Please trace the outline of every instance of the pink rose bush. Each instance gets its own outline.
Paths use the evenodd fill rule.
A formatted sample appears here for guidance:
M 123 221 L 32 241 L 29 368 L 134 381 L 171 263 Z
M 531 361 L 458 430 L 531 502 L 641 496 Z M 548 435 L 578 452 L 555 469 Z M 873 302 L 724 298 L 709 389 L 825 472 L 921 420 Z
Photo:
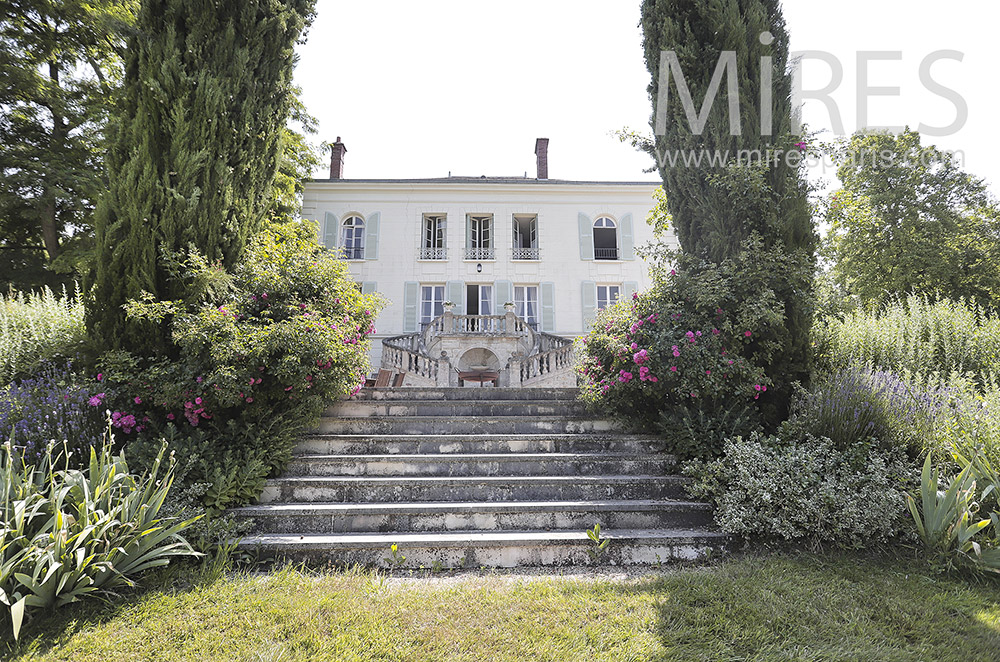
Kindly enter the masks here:
M 170 324 L 178 356 L 144 361 L 120 352 L 102 356 L 102 385 L 111 394 L 125 433 L 140 431 L 146 426 L 157 429 L 168 423 L 195 428 L 214 422 L 247 419 L 262 421 L 277 415 L 315 416 L 339 395 L 356 392 L 368 371 L 368 338 L 375 332 L 374 319 L 383 302 L 378 296 L 360 294 L 344 263 L 319 247 L 312 226 L 305 222 L 268 227 L 250 246 L 243 262 L 236 267 L 231 289 L 219 299 L 192 305 L 185 302 L 170 302 L 168 317 L 157 319 L 164 305 L 132 303 L 129 314 Z M 203 261 L 189 256 L 186 266 L 194 272 Z
M 735 333 L 725 313 L 714 313 L 711 320 L 701 328 L 692 324 L 695 316 L 684 310 L 663 310 L 661 301 L 654 294 L 644 293 L 631 300 L 622 302 L 601 312 L 592 332 L 577 347 L 583 394 L 589 402 L 623 419 L 651 426 L 667 406 L 687 404 L 701 399 L 714 404 L 722 400 L 751 404 L 765 391 L 769 382 L 762 369 L 744 358 L 740 351 L 752 338 L 741 329 Z

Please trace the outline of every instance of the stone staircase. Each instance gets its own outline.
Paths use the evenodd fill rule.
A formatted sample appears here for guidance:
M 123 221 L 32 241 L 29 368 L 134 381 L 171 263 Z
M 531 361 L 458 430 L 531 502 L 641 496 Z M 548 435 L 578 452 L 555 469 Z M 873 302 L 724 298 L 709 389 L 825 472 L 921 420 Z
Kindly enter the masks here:
M 364 389 L 358 399 L 337 403 L 321 420 L 318 431 L 302 441 L 285 475 L 268 481 L 259 504 L 234 510 L 235 515 L 254 519 L 254 533 L 241 541 L 240 548 L 270 557 L 379 566 L 392 565 L 390 547 L 395 543 L 408 568 L 496 567 L 611 564 L 650 564 L 696 558 L 726 546 L 727 537 L 710 529 L 711 514 L 708 506 L 685 499 L 684 478 L 671 474 L 674 462 L 656 439 L 620 434 L 611 423 L 589 416 L 574 389 L 470 388 Z M 597 522 L 610 542 L 598 560 L 589 553 L 595 546 L 585 533 Z

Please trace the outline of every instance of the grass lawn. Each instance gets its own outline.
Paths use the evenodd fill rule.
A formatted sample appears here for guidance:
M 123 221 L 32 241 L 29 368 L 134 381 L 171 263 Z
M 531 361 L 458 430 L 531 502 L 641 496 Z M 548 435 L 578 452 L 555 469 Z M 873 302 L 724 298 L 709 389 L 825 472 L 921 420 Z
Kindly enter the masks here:
M 401 580 L 368 573 L 303 573 L 287 570 L 265 575 L 236 574 L 183 589 L 150 589 L 113 605 L 81 604 L 67 608 L 45 622 L 37 617 L 24 632 L 20 648 L 7 651 L 13 660 L 281 660 L 464 660 L 486 662 L 537 660 L 579 661 L 678 660 L 961 660 L 968 662 L 1000 659 L 1000 581 L 976 582 L 934 574 L 917 562 L 804 555 L 734 558 L 706 567 L 689 567 L 632 579 L 482 576 Z

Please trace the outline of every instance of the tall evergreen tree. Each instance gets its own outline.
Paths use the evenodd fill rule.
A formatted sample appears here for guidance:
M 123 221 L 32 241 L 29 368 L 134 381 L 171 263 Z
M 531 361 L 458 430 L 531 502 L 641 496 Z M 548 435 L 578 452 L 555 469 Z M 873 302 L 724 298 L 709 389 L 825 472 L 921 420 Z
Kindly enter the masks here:
M 813 264 L 816 241 L 805 182 L 797 160 L 796 138 L 792 137 L 791 74 L 788 68 L 788 35 L 778 0 L 643 0 L 641 21 L 646 63 L 652 79 L 649 90 L 654 107 L 651 123 L 655 134 L 657 113 L 665 114 L 665 132 L 654 136 L 653 143 L 672 221 L 684 253 L 717 265 L 739 253 L 752 235 L 760 236 L 764 250 L 778 249 L 807 256 L 806 264 Z M 807 379 L 808 333 L 811 318 L 810 301 L 811 274 L 788 274 L 785 288 L 785 350 L 768 372 L 777 384 Z M 692 130 L 672 71 L 667 94 L 661 94 L 661 53 L 665 50 L 675 53 L 695 107 L 699 113 L 723 52 L 735 52 L 739 131 L 732 131 L 727 80 L 724 76 L 702 132 Z M 684 161 L 684 155 L 706 157 L 700 164 Z M 771 122 L 761 122 L 770 112 Z M 657 107 L 665 96 L 666 107 Z
M 98 245 L 97 276 L 88 310 L 88 323 L 97 338 L 108 346 L 155 352 L 166 346 L 165 328 L 152 329 L 126 320 L 123 305 L 149 291 L 157 301 L 183 297 L 183 284 L 169 278 L 162 257 L 164 253 L 195 248 L 211 262 L 230 267 L 238 260 L 249 237 L 262 227 L 273 199 L 271 188 L 278 165 L 282 132 L 292 106 L 294 46 L 313 16 L 314 0 L 148 0 L 142 3 L 126 60 L 125 83 L 114 144 L 107 158 L 111 186 L 98 207 L 95 226 Z

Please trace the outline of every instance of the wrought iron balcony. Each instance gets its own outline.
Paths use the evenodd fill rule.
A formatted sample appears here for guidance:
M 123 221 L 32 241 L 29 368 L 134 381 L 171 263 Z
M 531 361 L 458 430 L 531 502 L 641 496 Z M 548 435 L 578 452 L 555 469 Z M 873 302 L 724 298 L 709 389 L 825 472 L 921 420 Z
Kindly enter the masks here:
M 529 248 L 515 247 L 512 251 L 512 260 L 539 260 L 539 248 Z
M 465 248 L 465 260 L 495 260 L 495 248 Z
M 340 259 L 347 260 L 363 260 L 365 251 L 364 247 L 338 247 L 337 251 L 339 251 Z
M 425 247 L 419 248 L 418 259 L 425 260 L 447 260 L 447 249 L 443 247 L 439 248 Z
M 618 260 L 618 248 L 595 248 L 594 251 L 596 260 Z

